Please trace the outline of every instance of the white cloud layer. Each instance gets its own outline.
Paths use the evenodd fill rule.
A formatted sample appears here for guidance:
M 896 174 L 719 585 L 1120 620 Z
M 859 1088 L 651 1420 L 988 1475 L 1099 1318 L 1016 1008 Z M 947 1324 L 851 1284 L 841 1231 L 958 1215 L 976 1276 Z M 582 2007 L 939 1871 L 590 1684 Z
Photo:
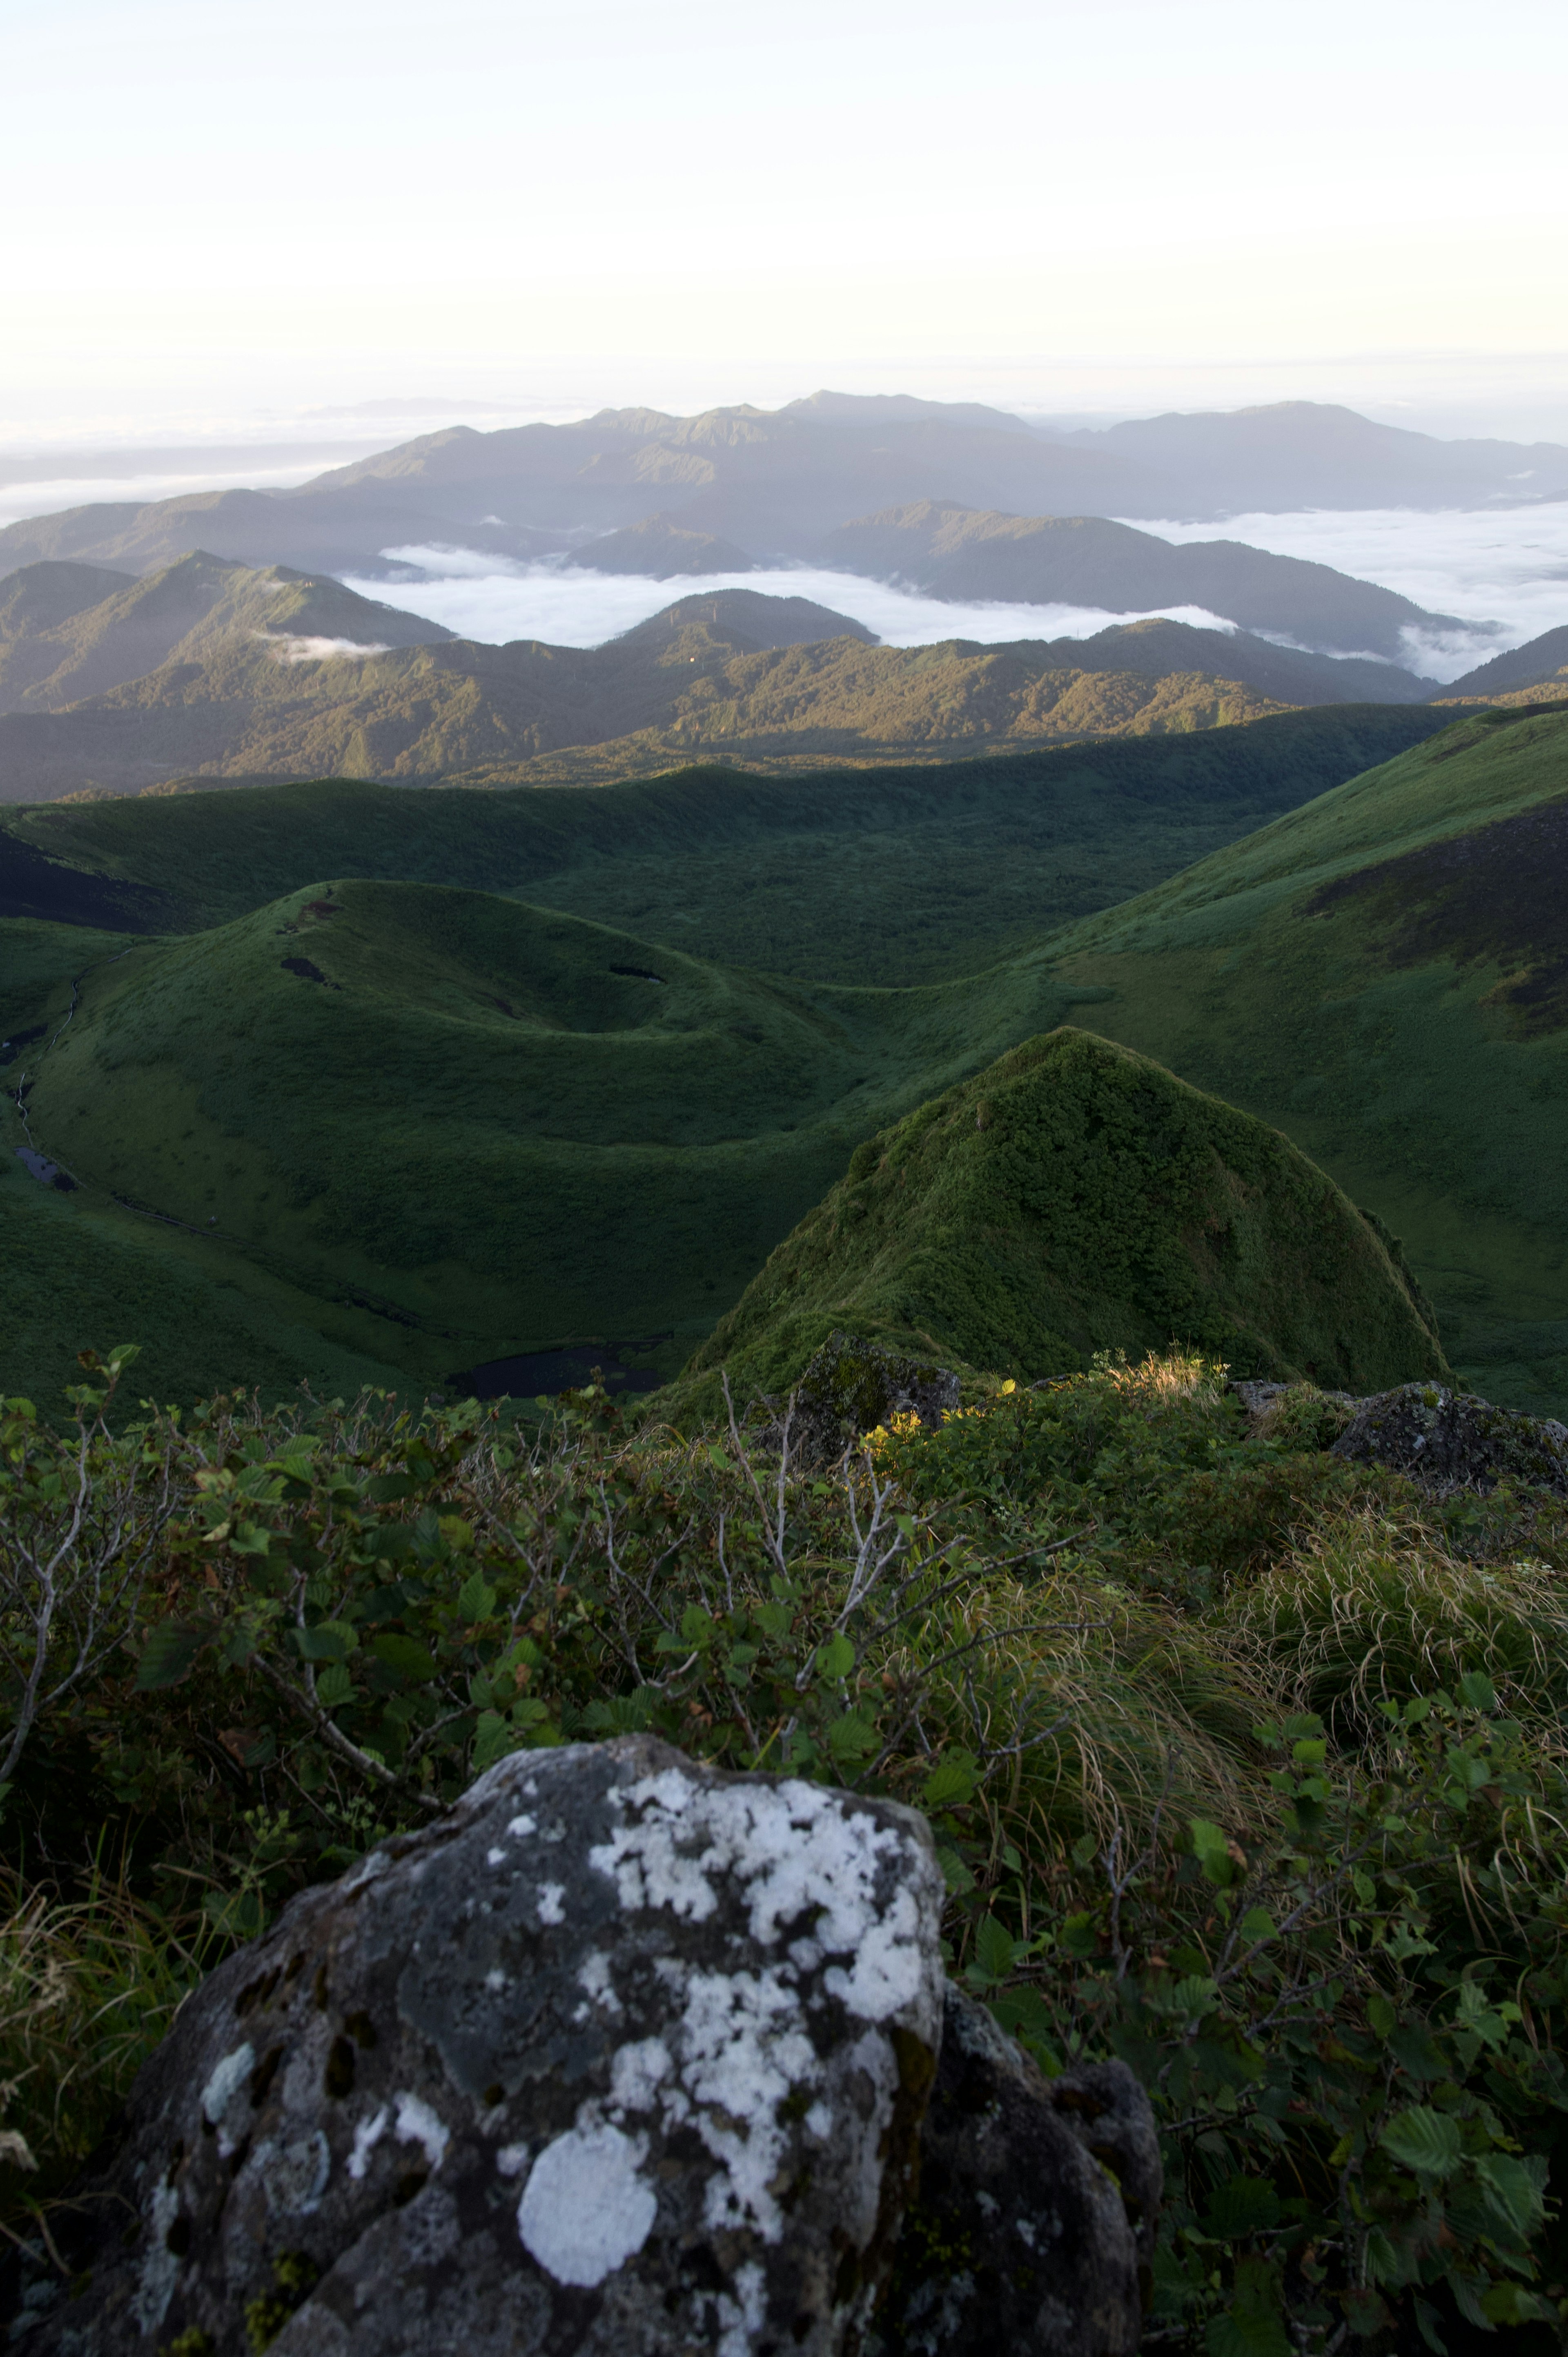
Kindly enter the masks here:
M 286 635 L 260 632 L 255 634 L 275 651 L 274 659 L 282 663 L 292 664 L 336 659 L 361 659 L 384 653 L 392 650 L 385 642 L 360 643 L 343 638 L 294 634 Z
M 1450 681 L 1480 662 L 1568 622 L 1568 500 L 1509 510 L 1420 511 L 1398 509 L 1237 514 L 1222 523 L 1139 522 L 1138 526 L 1178 544 L 1223 536 L 1284 554 L 1316 561 L 1400 592 L 1427 610 L 1455 616 L 1463 626 L 1456 631 L 1407 633 L 1412 667 L 1430 677 Z
M 660 580 L 546 565 L 498 570 L 495 559 L 459 550 L 401 548 L 383 552 L 389 559 L 422 565 L 429 578 L 392 582 L 344 576 L 347 587 L 453 629 L 464 637 L 491 642 L 531 638 L 559 645 L 591 646 L 619 634 L 682 598 L 732 587 L 810 599 L 864 624 L 889 645 L 908 648 L 958 637 L 992 644 L 1025 639 L 1080 638 L 1134 617 L 1081 606 L 945 601 L 839 572 L 805 567 Z M 1228 631 L 1234 626 L 1198 607 L 1150 609 L 1176 619 Z

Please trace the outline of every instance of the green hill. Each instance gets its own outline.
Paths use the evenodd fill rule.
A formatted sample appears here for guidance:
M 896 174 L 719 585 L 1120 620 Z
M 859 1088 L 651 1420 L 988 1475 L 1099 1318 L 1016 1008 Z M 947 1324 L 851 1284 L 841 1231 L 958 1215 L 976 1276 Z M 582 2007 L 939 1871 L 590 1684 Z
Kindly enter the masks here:
M 1568 713 L 1487 711 L 1282 818 L 1140 899 L 1058 933 L 1038 954 L 1060 980 L 1105 993 L 1079 1019 L 1283 1129 L 1359 1201 L 1372 1204 L 1400 1234 L 1439 1311 L 1449 1356 L 1489 1397 L 1558 1413 L 1568 1393 Z
M 417 885 L 349 881 L 306 888 L 217 929 L 177 939 L 86 942 L 65 984 L 43 980 L 49 936 L 31 928 L 32 983 L 8 994 L 9 1077 L 26 1109 L 5 1106 L 9 1146 L 32 1146 L 76 1183 L 66 1199 L 45 1188 L 61 1252 L 83 1212 L 147 1241 L 179 1240 L 183 1279 L 202 1252 L 250 1265 L 249 1292 L 279 1328 L 307 1319 L 336 1351 L 400 1366 L 424 1383 L 489 1358 L 581 1339 L 650 1347 L 671 1372 L 793 1223 L 838 1176 L 860 1137 L 1054 1017 L 1064 994 L 1051 979 L 1004 967 L 977 982 L 902 992 L 785 985 L 714 966 L 583 920 L 489 896 Z
M 1097 1350 L 1142 1354 L 1185 1343 L 1228 1361 L 1236 1372 L 1368 1392 L 1446 1370 L 1427 1308 L 1374 1225 L 1278 1132 L 1189 1087 L 1150 1060 L 1067 1027 L 1029 1041 L 858 1147 L 843 1179 L 781 1244 L 693 1359 L 670 1398 L 676 1411 L 712 1409 L 721 1366 L 739 1393 L 786 1388 L 834 1328 L 913 1352 L 1036 1379 L 1078 1371 Z
M 210 928 L 319 877 L 365 876 L 496 891 L 556 906 L 712 959 L 819 980 L 902 985 L 973 974 L 1036 942 L 1063 922 L 1131 896 L 1448 723 L 1426 707 L 1343 706 L 1177 737 L 1143 738 L 918 767 L 843 770 L 778 780 L 704 767 L 593 791 L 422 792 L 343 780 L 18 809 L 0 821 L 0 916 L 65 919 L 130 931 Z

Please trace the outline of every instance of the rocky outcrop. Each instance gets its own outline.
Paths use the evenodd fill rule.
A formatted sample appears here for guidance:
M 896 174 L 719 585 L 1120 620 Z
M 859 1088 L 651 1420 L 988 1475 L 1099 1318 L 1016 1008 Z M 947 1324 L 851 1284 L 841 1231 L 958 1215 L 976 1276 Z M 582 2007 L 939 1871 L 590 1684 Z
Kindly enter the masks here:
M 676 2349 L 825 2357 L 857 2345 L 888 2272 L 941 2038 L 940 1882 L 924 1823 L 912 1813 L 791 1779 L 711 1772 L 650 1738 L 508 1758 L 432 1828 L 384 1846 L 338 1884 L 295 1900 L 272 1932 L 212 1975 L 136 2083 L 124 2143 L 82 2186 L 62 2228 L 73 2285 L 14 2340 L 25 2357 L 226 2357 L 265 2345 L 279 2357 L 520 2357 L 524 2351 L 661 2357 Z
M 901 1415 L 914 1414 L 927 1428 L 937 1429 L 960 1403 L 960 1381 L 955 1372 L 892 1352 L 876 1343 L 836 1330 L 807 1363 L 788 1402 L 766 1396 L 757 1404 L 753 1436 L 766 1447 L 779 1448 L 787 1434 L 791 1458 L 803 1464 L 833 1464 L 866 1433 Z
M 1050 2352 L 1050 2357 L 1111 2357 L 1138 2346 L 1162 2186 L 1157 2137 L 1147 2097 L 1123 2063 L 1083 2064 L 1048 2083 L 981 2005 L 950 1985 L 940 2067 L 924 2132 L 918 2196 L 903 2226 L 889 2294 L 873 2330 L 877 2357 L 996 2357 L 1002 2352 Z
M 788 1778 L 718 1773 L 639 1737 L 510 1757 L 429 1830 L 388 1843 L 335 1885 L 297 1898 L 270 1934 L 226 1962 L 191 1999 L 134 2087 L 124 2132 L 51 2221 L 58 2264 L 11 2265 L 9 2345 L 26 2357 L 1133 2357 L 1159 2196 L 1159 2156 L 1149 2103 L 1122 2064 L 1081 2065 L 1048 2083 L 977 2003 L 943 1980 L 938 1932 L 942 1893 L 926 1826 L 912 1812 Z
M 1488 1493 L 1503 1478 L 1568 1497 L 1568 1426 L 1500 1407 L 1434 1383 L 1412 1383 L 1357 1403 L 1355 1414 L 1330 1452 L 1348 1462 L 1381 1464 L 1410 1476 L 1435 1496 L 1444 1496 L 1465 1489 Z

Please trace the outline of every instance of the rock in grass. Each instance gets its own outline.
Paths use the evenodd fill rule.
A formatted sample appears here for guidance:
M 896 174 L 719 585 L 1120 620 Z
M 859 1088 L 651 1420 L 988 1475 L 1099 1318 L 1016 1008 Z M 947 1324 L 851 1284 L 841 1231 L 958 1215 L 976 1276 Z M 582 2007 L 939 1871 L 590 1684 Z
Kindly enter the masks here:
M 225 1963 L 190 2002 L 135 2085 L 121 2147 L 79 2190 L 68 2259 L 79 2283 L 14 2343 L 29 2357 L 117 2357 L 133 2351 L 219 2357 L 266 2345 L 279 2357 L 598 2352 L 650 2357 L 684 2349 L 826 2356 L 857 2342 L 890 2265 L 941 2035 L 940 1883 L 925 1824 L 913 1813 L 789 1779 L 708 1771 L 650 1738 L 508 1758 L 432 1828 L 386 1845 L 338 1883 L 296 1898 L 270 1934 Z
M 1435 1383 L 1411 1383 L 1359 1402 L 1353 1418 L 1330 1452 L 1349 1462 L 1378 1462 L 1412 1477 L 1434 1495 L 1444 1496 L 1465 1489 L 1487 1493 L 1504 1478 L 1568 1497 L 1568 1426 L 1500 1407 Z
M 919 2194 L 904 2224 L 888 2298 L 873 2330 L 875 2357 L 1130 2357 L 1138 2345 L 1161 2190 L 1157 2134 L 1147 2097 L 1123 2063 L 1085 2065 L 1048 2083 L 976 2002 L 950 1986 L 939 2074 L 923 2133 Z
M 779 1448 L 787 1439 L 791 1458 L 802 1464 L 835 1462 L 865 1434 L 898 1415 L 914 1414 L 926 1427 L 935 1430 L 960 1402 L 959 1375 L 934 1363 L 909 1358 L 841 1331 L 833 1333 L 805 1366 L 789 1398 L 765 1397 L 754 1420 L 753 1436 L 766 1447 Z

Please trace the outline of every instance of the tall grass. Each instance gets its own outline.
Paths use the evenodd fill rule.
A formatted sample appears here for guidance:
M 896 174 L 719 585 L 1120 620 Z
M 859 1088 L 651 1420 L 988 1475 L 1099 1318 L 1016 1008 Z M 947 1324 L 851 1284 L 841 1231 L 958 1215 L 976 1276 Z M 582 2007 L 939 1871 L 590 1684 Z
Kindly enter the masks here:
M 0 2199 L 7 2208 L 28 2192 L 46 2194 L 94 2147 L 139 2067 L 167 2032 L 180 2003 L 202 1973 L 201 1939 L 132 1896 L 123 1883 L 95 1876 L 81 1897 L 64 1899 L 27 1886 L 16 1869 L 0 1870 Z
M 1441 1689 L 1453 1693 L 1466 1673 L 1485 1673 L 1507 1710 L 1525 1720 L 1553 1721 L 1568 1703 L 1568 1602 L 1561 1575 L 1542 1561 L 1475 1562 L 1453 1554 L 1438 1534 L 1406 1515 L 1368 1505 L 1334 1515 L 1272 1565 L 1213 1621 L 1213 1632 L 1245 1673 L 1282 1688 L 1296 1707 L 1318 1713 L 1341 1740 L 1358 1740 L 1380 1723 L 1379 1706 Z

